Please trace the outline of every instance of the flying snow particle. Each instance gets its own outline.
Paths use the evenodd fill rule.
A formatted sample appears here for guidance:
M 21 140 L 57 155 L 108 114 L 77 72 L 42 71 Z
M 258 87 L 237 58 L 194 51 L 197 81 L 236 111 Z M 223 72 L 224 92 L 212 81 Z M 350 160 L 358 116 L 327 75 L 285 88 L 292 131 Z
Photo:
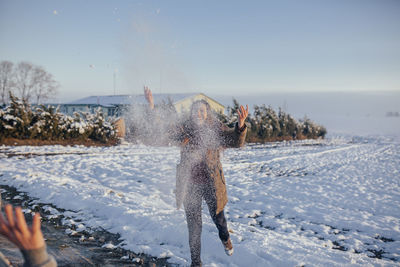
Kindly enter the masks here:
M 53 14 L 56 15 L 58 15 L 58 11 L 57 10 L 53 10 Z
M 160 12 L 160 8 L 156 10 L 156 11 L 157 16 Z
M 90 64 L 89 66 L 90 68 L 94 68 L 96 67 L 92 64 Z

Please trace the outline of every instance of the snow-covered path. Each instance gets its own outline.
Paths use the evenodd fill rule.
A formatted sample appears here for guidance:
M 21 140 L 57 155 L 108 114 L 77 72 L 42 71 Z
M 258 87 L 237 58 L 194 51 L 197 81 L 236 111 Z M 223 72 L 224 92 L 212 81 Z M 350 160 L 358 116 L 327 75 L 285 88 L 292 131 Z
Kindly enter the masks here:
M 400 262 L 400 140 L 383 137 L 332 137 L 325 140 L 276 143 L 264 145 L 249 145 L 241 149 L 229 149 L 224 152 L 223 163 L 228 188 L 229 202 L 226 210 L 235 250 L 233 257 L 227 257 L 218 238 L 217 231 L 204 204 L 202 258 L 205 266 L 291 266 L 312 265 L 316 266 L 369 265 L 395 266 Z M 8 158 L 5 153 L 0 153 L 0 183 L 14 186 L 43 202 L 51 203 L 61 208 L 78 211 L 73 219 L 81 219 L 87 227 L 102 227 L 112 232 L 121 234 L 123 241 L 120 245 L 136 252 L 144 252 L 159 257 L 170 257 L 170 262 L 186 265 L 190 262 L 186 224 L 182 210 L 176 210 L 173 191 L 175 183 L 175 166 L 179 159 L 179 150 L 175 148 L 157 148 L 129 145 L 121 145 L 116 147 L 106 148 L 62 147 L 0 147 L 0 152 L 15 153 L 62 153 L 57 155 L 14 156 Z M 369 256 L 382 256 L 382 260 Z

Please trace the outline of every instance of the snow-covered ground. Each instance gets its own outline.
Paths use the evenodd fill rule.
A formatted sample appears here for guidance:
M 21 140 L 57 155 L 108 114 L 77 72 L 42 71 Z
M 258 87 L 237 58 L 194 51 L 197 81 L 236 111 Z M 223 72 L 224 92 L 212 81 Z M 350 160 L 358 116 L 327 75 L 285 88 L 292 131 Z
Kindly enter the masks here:
M 248 145 L 240 149 L 229 149 L 224 151 L 223 162 L 227 184 L 229 200 L 226 210 L 235 251 L 232 257 L 226 256 L 205 204 L 203 213 L 202 256 L 204 266 L 341 266 L 345 265 L 360 266 L 370 265 L 399 266 L 400 255 L 400 138 L 379 136 L 361 137 L 341 135 L 335 136 L 330 135 L 326 140 L 274 143 L 263 145 Z M 18 156 L 7 157 L 5 153 L 0 153 L 0 183 L 14 186 L 45 203 L 51 203 L 62 209 L 78 211 L 74 213 L 66 211 L 65 216 L 72 218 L 64 223 L 73 223 L 79 219 L 83 222 L 77 228 L 102 227 L 114 233 L 120 233 L 123 241 L 118 245 L 136 252 L 143 252 L 159 257 L 170 257 L 169 262 L 184 265 L 190 264 L 187 229 L 183 210 L 176 210 L 173 191 L 175 183 L 175 167 L 179 159 L 179 150 L 175 147 L 157 148 L 128 144 L 112 147 L 68 147 L 54 146 L 32 147 L 0 147 L 0 151 L 15 154 L 36 153 L 32 157 Z M 380 255 L 382 259 L 370 257 Z

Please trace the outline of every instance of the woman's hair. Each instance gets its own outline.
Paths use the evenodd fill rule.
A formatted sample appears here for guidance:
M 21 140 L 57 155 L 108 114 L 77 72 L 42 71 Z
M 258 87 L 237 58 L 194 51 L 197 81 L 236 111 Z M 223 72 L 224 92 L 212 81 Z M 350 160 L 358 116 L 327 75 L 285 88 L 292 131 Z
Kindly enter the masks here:
M 196 100 L 196 101 L 192 103 L 190 114 L 190 119 L 194 118 L 193 117 L 194 112 L 196 112 L 198 108 L 202 105 L 203 105 L 206 107 L 207 115 L 206 122 L 210 124 L 212 124 L 214 121 L 214 115 L 211 109 L 211 108 L 210 104 L 206 101 L 202 99 L 200 100 Z

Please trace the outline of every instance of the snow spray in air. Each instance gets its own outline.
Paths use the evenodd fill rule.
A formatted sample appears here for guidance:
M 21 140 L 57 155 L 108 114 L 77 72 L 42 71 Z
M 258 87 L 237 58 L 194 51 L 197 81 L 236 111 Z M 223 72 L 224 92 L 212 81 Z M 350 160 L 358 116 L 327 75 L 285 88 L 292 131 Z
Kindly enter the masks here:
M 204 157 L 207 149 L 214 149 L 219 146 L 221 137 L 218 135 L 219 123 L 213 114 L 209 105 L 205 100 L 195 101 L 190 110 L 184 110 L 180 113 L 177 112 L 173 104 L 173 99 L 169 98 L 165 99 L 158 99 L 159 95 L 155 94 L 154 98 L 155 106 L 152 110 L 143 95 L 137 96 L 132 99 L 132 103 L 123 115 L 125 119 L 127 131 L 127 140 L 136 143 L 159 146 L 185 145 L 190 139 L 189 146 Z M 198 110 L 202 105 L 206 110 L 206 119 L 198 118 Z M 194 158 L 199 158 L 195 155 Z

